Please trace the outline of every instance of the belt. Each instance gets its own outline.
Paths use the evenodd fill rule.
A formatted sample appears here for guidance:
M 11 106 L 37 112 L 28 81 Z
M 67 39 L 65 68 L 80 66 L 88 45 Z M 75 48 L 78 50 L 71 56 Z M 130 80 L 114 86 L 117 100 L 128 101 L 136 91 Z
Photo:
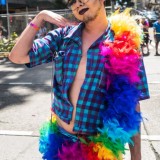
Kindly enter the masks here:
M 61 135 L 64 136 L 70 139 L 74 142 L 79 141 L 83 139 L 88 141 L 88 137 L 92 135 L 83 134 L 75 133 L 77 134 L 72 134 L 63 129 L 61 126 L 57 126 L 58 128 L 59 133 L 63 134 Z

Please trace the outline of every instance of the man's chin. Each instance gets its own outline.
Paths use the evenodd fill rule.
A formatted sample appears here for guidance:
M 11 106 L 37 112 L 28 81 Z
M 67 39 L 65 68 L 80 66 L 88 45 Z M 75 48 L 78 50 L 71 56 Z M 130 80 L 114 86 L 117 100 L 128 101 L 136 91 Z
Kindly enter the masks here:
M 97 18 L 95 17 L 86 17 L 88 18 L 84 18 L 83 21 L 84 23 L 88 23 L 92 22 Z
M 85 16 L 82 18 L 77 19 L 79 18 L 76 19 L 80 22 L 87 23 L 91 22 L 95 20 L 95 17 L 89 17 Z

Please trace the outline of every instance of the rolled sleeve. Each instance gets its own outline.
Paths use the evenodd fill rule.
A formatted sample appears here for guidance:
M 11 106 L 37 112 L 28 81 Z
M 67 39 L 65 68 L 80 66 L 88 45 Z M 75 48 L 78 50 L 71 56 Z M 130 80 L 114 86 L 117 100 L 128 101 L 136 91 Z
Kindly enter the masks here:
M 139 100 L 143 100 L 148 99 L 150 98 L 149 93 L 148 85 L 147 80 L 145 69 L 144 65 L 143 58 L 141 58 L 140 67 L 139 76 L 140 80 L 139 83 L 136 84 L 137 87 L 140 92 L 140 95 Z
M 48 33 L 44 38 L 40 39 L 38 39 L 34 40 L 33 45 L 29 52 L 28 52 L 30 60 L 30 63 L 26 64 L 27 67 L 31 68 L 38 65 L 45 63 L 51 62 L 55 57 L 56 54 L 54 53 L 58 51 L 61 43 L 62 43 L 63 37 L 65 35 L 67 28 L 63 29 L 64 28 L 58 28 Z

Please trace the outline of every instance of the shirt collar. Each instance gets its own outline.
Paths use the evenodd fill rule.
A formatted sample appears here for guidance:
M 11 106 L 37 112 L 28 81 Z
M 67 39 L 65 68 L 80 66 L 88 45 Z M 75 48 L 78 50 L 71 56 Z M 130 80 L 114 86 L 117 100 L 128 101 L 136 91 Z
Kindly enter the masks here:
M 71 39 L 76 42 L 79 43 L 81 43 L 82 39 L 81 41 L 82 33 L 82 31 L 85 25 L 82 21 L 80 24 L 71 28 L 71 30 L 69 30 L 69 32 L 65 38 Z M 108 20 L 108 25 L 105 31 L 102 35 L 103 36 L 101 36 L 97 39 L 96 44 L 98 42 L 99 43 L 101 41 L 106 40 L 104 39 L 108 38 L 109 33 L 110 31 L 111 25 L 109 21 Z
M 66 35 L 68 36 L 65 36 L 65 38 L 72 39 L 72 40 L 77 42 L 80 43 L 81 41 L 82 31 L 84 27 L 84 23 L 80 23 L 80 24 L 71 28 L 72 29 L 68 31 L 70 32 Z

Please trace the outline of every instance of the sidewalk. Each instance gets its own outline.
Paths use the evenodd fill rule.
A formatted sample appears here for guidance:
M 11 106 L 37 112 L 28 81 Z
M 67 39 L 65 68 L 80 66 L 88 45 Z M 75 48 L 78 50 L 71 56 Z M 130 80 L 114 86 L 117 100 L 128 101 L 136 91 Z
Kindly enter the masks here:
M 6 135 L 8 136 L 2 135 L 0 137 L 0 159 L 3 160 L 41 160 L 41 156 L 39 152 L 38 151 L 38 137 L 24 136 L 12 136 Z

